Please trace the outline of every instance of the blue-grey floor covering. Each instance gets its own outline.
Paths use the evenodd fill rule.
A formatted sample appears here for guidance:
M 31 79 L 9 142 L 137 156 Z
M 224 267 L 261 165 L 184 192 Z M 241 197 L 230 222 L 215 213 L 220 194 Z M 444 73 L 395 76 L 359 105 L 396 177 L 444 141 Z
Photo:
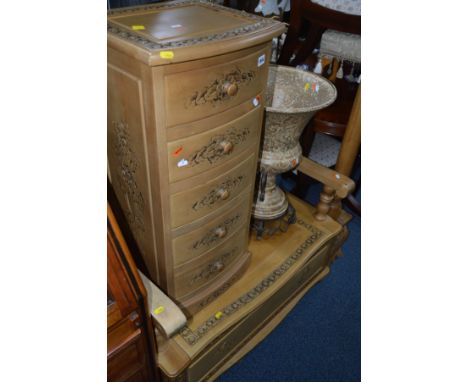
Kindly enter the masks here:
M 328 276 L 308 292 L 272 333 L 255 348 L 219 378 L 220 382 L 276 381 L 303 382 L 360 382 L 360 264 L 361 232 L 360 217 L 354 217 L 348 226 L 350 234 L 343 247 L 344 256 L 335 261 Z M 316 205 L 321 187 L 318 183 L 309 188 L 306 199 Z M 283 182 L 283 186 L 287 189 L 288 185 Z

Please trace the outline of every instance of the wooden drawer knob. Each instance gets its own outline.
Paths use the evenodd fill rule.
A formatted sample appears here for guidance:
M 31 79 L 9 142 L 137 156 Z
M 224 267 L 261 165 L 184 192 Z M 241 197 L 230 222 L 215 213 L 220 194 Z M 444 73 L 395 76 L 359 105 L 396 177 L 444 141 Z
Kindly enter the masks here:
M 231 153 L 234 147 L 233 143 L 232 143 L 228 141 L 222 141 L 220 144 L 221 147 L 223 151 L 223 153 L 227 154 Z
M 218 194 L 219 196 L 222 200 L 226 200 L 230 195 L 229 191 L 222 188 L 218 190 Z
M 226 234 L 227 233 L 226 229 L 222 227 L 217 227 L 215 231 L 215 235 L 219 238 L 223 238 Z
M 238 91 L 238 87 L 236 83 L 232 83 L 228 82 L 223 85 L 223 89 L 226 94 L 230 96 L 232 96 L 236 95 Z

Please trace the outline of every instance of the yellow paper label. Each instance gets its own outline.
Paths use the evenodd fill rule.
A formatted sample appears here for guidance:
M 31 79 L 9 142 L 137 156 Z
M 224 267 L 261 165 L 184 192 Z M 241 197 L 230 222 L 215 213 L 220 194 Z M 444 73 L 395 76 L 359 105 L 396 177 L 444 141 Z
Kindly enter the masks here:
M 310 87 L 311 86 L 310 83 L 307 82 L 304 87 L 304 90 L 307 91 Z
M 141 25 L 132 25 L 132 29 L 135 30 L 145 30 L 145 26 Z
M 172 59 L 174 57 L 174 53 L 171 51 L 161 51 L 160 53 L 160 57 L 164 59 Z
M 223 314 L 221 311 L 219 311 L 215 314 L 215 318 L 217 319 L 220 319 Z
M 160 306 L 156 308 L 153 311 L 153 313 L 156 315 L 163 313 L 161 312 L 164 312 L 165 308 L 162 306 Z

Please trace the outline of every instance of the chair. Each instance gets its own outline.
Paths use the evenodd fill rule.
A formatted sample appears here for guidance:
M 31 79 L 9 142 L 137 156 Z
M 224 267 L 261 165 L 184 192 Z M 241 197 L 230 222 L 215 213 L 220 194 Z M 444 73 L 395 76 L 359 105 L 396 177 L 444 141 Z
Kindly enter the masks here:
M 340 32 L 344 33 L 345 39 L 354 35 L 360 36 L 360 16 L 352 15 L 327 8 L 309 0 L 297 0 L 292 2 L 289 30 L 278 63 L 282 65 L 295 66 L 299 64 L 306 63 L 317 68 L 318 57 L 311 54 L 321 45 L 321 53 L 336 57 L 336 59 L 328 60 L 319 72 L 323 74 L 329 73 L 329 77 L 335 84 L 338 90 L 338 98 L 332 106 L 317 113 L 305 129 L 301 139 L 304 156 L 308 157 L 317 133 L 325 134 L 326 136 L 317 136 L 322 140 L 326 140 L 327 136 L 333 136 L 342 141 L 341 148 L 335 150 L 334 155 L 335 163 L 328 161 L 320 163 L 330 166 L 335 165 L 336 170 L 350 177 L 360 144 L 360 90 L 360 85 L 349 83 L 343 80 L 337 80 L 337 75 L 340 69 L 339 59 L 343 61 L 350 54 L 337 52 L 340 48 Z M 304 198 L 307 188 L 308 180 L 299 173 L 295 193 Z M 360 207 L 353 199 L 351 203 L 360 214 Z M 333 46 L 327 51 L 324 45 Z M 351 119 L 352 112 L 355 117 Z M 333 138 L 330 142 L 333 146 Z
M 328 29 L 360 35 L 361 33 L 360 16 L 352 15 L 330 9 L 315 3 L 310 0 L 294 0 L 292 4 L 289 29 L 279 62 L 280 65 L 289 65 L 294 66 L 304 61 L 307 57 L 319 43 L 322 35 Z M 301 44 L 299 39 L 305 25 L 305 21 L 309 23 L 306 40 Z

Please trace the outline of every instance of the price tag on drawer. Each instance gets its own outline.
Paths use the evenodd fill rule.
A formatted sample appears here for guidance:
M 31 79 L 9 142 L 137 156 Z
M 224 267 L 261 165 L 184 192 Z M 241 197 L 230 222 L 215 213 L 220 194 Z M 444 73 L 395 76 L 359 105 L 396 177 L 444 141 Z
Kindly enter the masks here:
M 185 159 L 181 159 L 177 164 L 178 167 L 181 168 L 179 167 L 184 167 L 188 165 L 189 162 Z
M 219 312 L 215 313 L 215 317 L 218 321 L 223 315 L 224 314 L 220 311 L 217 311 Z
M 172 155 L 176 157 L 183 151 L 183 147 L 181 146 L 177 148 L 172 154 Z
M 265 62 L 265 54 L 264 54 L 259 57 L 258 58 L 257 65 L 258 67 L 262 66 Z
M 174 58 L 174 53 L 171 51 L 161 51 L 160 53 L 160 57 L 164 59 L 170 59 Z
M 260 103 L 260 98 L 261 100 L 260 96 L 255 96 L 257 97 L 253 98 L 252 103 L 256 108 Z

